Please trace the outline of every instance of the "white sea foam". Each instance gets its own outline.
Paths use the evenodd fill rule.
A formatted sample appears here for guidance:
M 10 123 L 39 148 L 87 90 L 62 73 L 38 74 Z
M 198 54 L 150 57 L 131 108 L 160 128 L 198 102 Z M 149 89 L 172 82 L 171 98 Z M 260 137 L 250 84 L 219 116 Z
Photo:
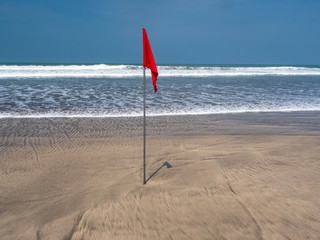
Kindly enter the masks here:
M 55 65 L 51 66 L 47 65 L 0 65 L 0 79 L 9 78 L 67 78 L 117 78 L 140 77 L 142 74 L 142 66 L 130 65 L 113 65 L 100 64 L 96 65 Z M 236 67 L 204 66 L 158 66 L 158 69 L 160 77 L 199 77 L 222 76 L 240 76 L 285 75 L 320 75 L 320 68 L 314 67 L 279 66 L 271 67 Z
M 320 107 L 310 106 L 309 107 L 289 106 L 290 107 L 276 108 L 263 108 L 257 109 L 251 108 L 244 108 L 244 107 L 236 109 L 237 108 L 231 109 L 193 109 L 188 111 L 186 110 L 178 110 L 170 112 L 160 111 L 152 111 L 147 113 L 147 116 L 173 116 L 196 115 L 224 114 L 250 113 L 275 112 L 307 112 L 320 111 Z M 142 110 L 141 113 L 137 112 L 119 112 L 107 113 L 99 112 L 95 113 L 89 112 L 68 112 L 70 113 L 60 112 L 37 113 L 23 114 L 23 115 L 16 113 L 0 113 L 0 119 L 9 118 L 107 118 L 130 117 L 142 117 Z
M 188 115 L 215 114 L 251 112 L 307 111 L 320 111 L 320 68 L 314 67 L 280 66 L 275 67 L 231 66 L 158 66 L 160 77 L 158 84 L 159 91 L 153 95 L 152 81 L 148 81 L 147 116 Z M 32 65 L 24 66 L 4 65 L 0 66 L 0 118 L 38 118 L 71 117 L 136 117 L 142 115 L 142 86 L 141 82 L 142 66 L 130 65 L 101 65 L 60 65 L 52 66 Z M 30 81 L 34 79 L 44 79 L 44 81 Z M 291 77 L 298 74 L 300 77 Z M 63 79 L 68 76 L 72 79 Z M 105 81 L 102 77 L 109 78 Z

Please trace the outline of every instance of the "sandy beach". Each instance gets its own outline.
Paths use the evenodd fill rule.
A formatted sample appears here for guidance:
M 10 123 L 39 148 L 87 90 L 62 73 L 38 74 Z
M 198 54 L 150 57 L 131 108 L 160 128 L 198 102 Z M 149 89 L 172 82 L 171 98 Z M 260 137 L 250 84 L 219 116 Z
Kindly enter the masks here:
M 320 112 L 280 112 L 276 113 L 250 113 L 207 115 L 148 117 L 147 136 L 147 185 L 142 185 L 142 118 L 2 118 L 0 122 L 0 239 L 68 240 L 93 239 L 279 239 L 320 239 Z

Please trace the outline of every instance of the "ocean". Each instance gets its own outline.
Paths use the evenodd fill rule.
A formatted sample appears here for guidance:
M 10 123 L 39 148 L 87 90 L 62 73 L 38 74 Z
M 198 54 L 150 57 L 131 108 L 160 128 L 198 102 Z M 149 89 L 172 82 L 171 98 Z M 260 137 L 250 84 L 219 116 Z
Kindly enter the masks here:
M 320 66 L 294 66 L 232 65 L 158 65 L 159 76 L 157 83 L 158 93 L 153 93 L 153 89 L 150 70 L 146 69 L 147 83 L 147 116 L 166 115 L 209 114 L 249 112 L 300 111 L 320 111 Z M 143 110 L 143 67 L 138 65 L 78 64 L 0 64 L 0 118 L 39 117 L 101 117 L 142 116 Z

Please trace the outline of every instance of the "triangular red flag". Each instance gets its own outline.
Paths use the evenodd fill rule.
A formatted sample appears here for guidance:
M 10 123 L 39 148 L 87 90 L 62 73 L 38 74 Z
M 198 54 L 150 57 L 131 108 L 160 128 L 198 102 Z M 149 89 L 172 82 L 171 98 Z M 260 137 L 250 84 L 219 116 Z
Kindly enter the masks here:
M 154 88 L 154 92 L 158 91 L 157 90 L 156 82 L 157 80 L 158 73 L 157 69 L 152 52 L 151 48 L 146 31 L 143 27 L 143 66 L 145 68 L 149 68 L 151 71 L 153 84 Z

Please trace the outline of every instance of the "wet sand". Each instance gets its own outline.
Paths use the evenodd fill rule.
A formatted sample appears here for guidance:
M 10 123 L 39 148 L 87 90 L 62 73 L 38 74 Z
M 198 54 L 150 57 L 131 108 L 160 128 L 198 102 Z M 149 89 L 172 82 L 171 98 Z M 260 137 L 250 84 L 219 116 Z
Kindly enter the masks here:
M 147 177 L 151 176 L 146 185 L 142 185 L 142 118 L 90 118 L 0 119 L 0 239 L 163 239 L 320 239 L 320 112 L 290 112 L 284 113 L 255 113 L 185 116 L 148 117 L 147 135 Z

